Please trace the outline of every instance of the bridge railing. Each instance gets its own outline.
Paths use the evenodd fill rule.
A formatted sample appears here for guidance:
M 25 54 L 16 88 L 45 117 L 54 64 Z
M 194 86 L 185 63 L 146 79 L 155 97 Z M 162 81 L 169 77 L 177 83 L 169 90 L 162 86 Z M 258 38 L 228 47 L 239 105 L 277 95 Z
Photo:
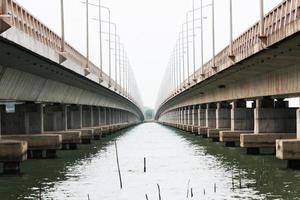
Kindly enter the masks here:
M 0 14 L 10 16 L 2 18 L 7 24 L 18 29 L 32 37 L 36 40 L 53 49 L 58 52 L 62 51 L 61 50 L 62 38 L 44 24 L 36 17 L 31 14 L 23 7 L 13 0 L 0 0 Z M 65 52 L 64 57 L 70 58 L 81 66 L 83 69 L 86 68 L 86 57 L 83 55 L 69 44 L 65 41 Z M 91 73 L 99 77 L 101 73 L 100 69 L 93 63 L 90 60 L 89 65 L 89 69 Z M 110 82 L 113 89 L 116 88 L 120 91 L 122 87 L 112 79 Z M 102 78 L 104 82 L 109 83 L 109 77 L 106 73 L 102 72 Z M 131 98 L 129 98 L 135 103 Z
M 196 84 L 215 74 L 220 71 L 229 67 L 235 63 L 240 61 L 269 46 L 298 31 L 299 27 L 296 29 L 292 27 L 290 31 L 285 30 L 290 24 L 300 19 L 300 0 L 284 0 L 275 8 L 265 15 L 264 20 L 264 35 L 260 35 L 260 20 L 243 33 L 230 44 L 218 53 L 215 57 L 213 63 L 213 59 L 209 60 L 203 67 L 203 71 L 201 67 L 193 74 L 179 85 L 180 88 L 187 86 L 191 87 Z M 163 104 L 173 97 L 171 96 L 163 102 Z M 193 82 L 194 77 L 197 79 L 197 83 Z M 233 59 L 231 58 L 230 54 L 234 55 Z M 284 31 L 281 33 L 277 33 L 281 30 Z M 174 90 L 173 94 L 176 92 Z

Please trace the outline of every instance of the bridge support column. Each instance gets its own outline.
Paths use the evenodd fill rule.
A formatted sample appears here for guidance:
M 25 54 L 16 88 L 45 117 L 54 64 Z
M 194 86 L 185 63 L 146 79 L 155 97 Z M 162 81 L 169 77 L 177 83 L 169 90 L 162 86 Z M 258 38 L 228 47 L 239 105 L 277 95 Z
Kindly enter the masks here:
M 45 108 L 45 131 L 67 131 L 68 116 L 67 115 L 67 106 L 65 105 L 55 104 L 53 105 L 46 105 Z
M 219 135 L 220 131 L 230 130 L 231 126 L 231 105 L 227 102 L 219 102 L 221 103 L 217 103 L 216 116 L 216 128 L 209 128 L 208 131 L 208 138 L 213 138 L 211 139 L 215 142 L 218 142 L 220 137 Z
M 82 105 L 71 105 L 73 106 L 69 106 L 68 113 L 68 129 L 81 129 L 83 128 L 82 117 Z
M 200 135 L 204 138 L 207 138 L 208 134 L 208 129 L 212 128 L 216 128 L 216 108 L 217 110 L 216 104 L 212 103 L 208 104 L 207 103 L 206 114 L 205 123 L 205 127 L 200 131 Z
M 192 123 L 191 121 L 192 127 L 191 132 L 193 133 L 197 133 L 195 132 L 198 131 L 198 127 L 197 129 L 198 123 L 198 108 L 197 106 L 193 106 L 192 111 Z
M 201 131 L 202 132 L 207 130 L 206 125 L 206 113 L 207 105 L 205 104 L 201 105 L 199 105 L 198 112 L 198 135 L 201 135 Z
M 93 116 L 92 107 L 93 106 L 82 106 L 82 124 L 83 128 L 92 127 Z
M 220 134 L 220 141 L 224 142 L 226 147 L 235 147 L 238 142 L 239 145 L 240 141 L 240 135 L 244 133 L 253 133 L 254 131 L 254 108 L 247 108 L 247 102 L 244 100 L 237 100 L 232 103 L 231 116 L 231 130 L 221 131 Z
M 297 138 L 295 139 L 282 139 L 276 140 L 276 157 L 281 160 L 287 160 L 287 167 L 291 169 L 300 169 L 300 108 L 298 108 L 296 112 L 297 114 Z
M 3 135 L 26 134 L 40 134 L 44 133 L 44 106 L 41 104 L 34 104 L 28 103 L 30 104 L 21 104 L 15 105 L 15 112 L 11 113 L 7 113 L 5 105 L 1 105 L 1 131 Z
M 276 139 L 289 139 L 296 138 L 296 109 L 288 107 L 288 102 L 282 99 L 278 99 L 274 103 L 274 100 L 270 98 L 265 98 L 263 99 L 256 100 L 256 107 L 254 111 L 254 134 L 241 134 L 240 140 L 241 142 L 241 147 L 247 148 L 247 154 L 259 154 L 261 148 L 268 148 L 275 149 L 276 145 Z
M 185 109 L 187 109 L 187 116 L 186 127 L 186 131 L 189 132 L 191 131 L 191 127 L 192 115 L 192 106 L 189 106 Z

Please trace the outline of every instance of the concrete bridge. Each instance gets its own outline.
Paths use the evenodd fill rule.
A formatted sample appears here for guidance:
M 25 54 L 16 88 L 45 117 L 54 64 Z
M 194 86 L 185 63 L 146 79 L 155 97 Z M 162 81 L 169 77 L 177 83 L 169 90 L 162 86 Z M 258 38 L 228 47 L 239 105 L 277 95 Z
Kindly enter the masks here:
M 115 131 L 129 127 L 143 121 L 142 103 L 139 98 L 136 86 L 124 76 L 119 83 L 106 74 L 98 67 L 90 61 L 88 57 L 83 55 L 67 43 L 44 24 L 32 15 L 28 11 L 13 0 L 0 0 L 0 102 L 0 120 L 0 162 L 4 163 L 4 172 L 19 172 L 19 163 L 27 158 L 52 158 L 56 156 L 56 150 L 62 149 L 76 149 L 78 144 L 88 144 L 93 139 L 98 139 Z M 14 104 L 14 109 L 9 112 L 5 103 L 10 103 Z
M 285 0 L 270 12 L 262 16 L 260 20 L 233 41 L 194 74 L 178 84 L 176 69 L 181 68 L 180 63 L 173 64 L 166 80 L 176 80 L 169 90 L 163 89 L 161 93 L 170 95 L 161 98 L 157 107 L 156 119 L 161 123 L 219 141 L 223 142 L 228 146 L 240 145 L 240 147 L 246 148 L 248 154 L 258 154 L 266 148 L 276 150 L 276 158 L 288 161 L 288 167 L 295 168 L 300 168 L 300 110 L 290 106 L 286 98 L 299 97 L 300 91 L 300 33 L 300 2 L 296 0 Z

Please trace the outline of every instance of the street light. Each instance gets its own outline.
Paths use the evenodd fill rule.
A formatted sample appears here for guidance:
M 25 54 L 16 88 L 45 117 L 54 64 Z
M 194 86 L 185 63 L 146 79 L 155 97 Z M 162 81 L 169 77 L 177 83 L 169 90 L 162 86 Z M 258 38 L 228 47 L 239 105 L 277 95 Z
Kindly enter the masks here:
M 230 42 L 229 57 L 233 62 L 235 58 L 235 57 L 233 53 L 233 15 L 232 11 L 233 13 L 232 8 L 232 0 L 229 0 L 229 4 L 230 16 L 229 14 L 230 20 L 229 18 L 230 24 Z
M 103 66 L 102 51 L 102 26 L 101 19 L 102 21 L 101 8 L 101 0 L 99 0 L 99 4 L 98 8 L 99 12 L 99 33 L 100 31 L 99 36 L 99 42 L 100 56 L 99 60 L 100 58 L 99 62 L 100 60 L 99 64 L 100 62 L 99 66 L 100 64 L 100 84 L 103 80 L 103 69 L 102 64 Z
M 64 4 L 63 0 L 60 0 L 61 4 L 61 52 L 65 52 L 65 38 L 64 23 Z
M 85 76 L 89 75 L 90 74 L 89 63 L 89 0 L 86 0 L 86 63 Z
M 101 15 L 101 8 L 106 9 L 108 13 L 109 31 L 109 79 L 108 88 L 112 87 L 111 86 L 111 50 L 110 52 L 111 48 L 111 30 L 110 22 L 111 20 L 111 13 L 109 8 L 101 5 L 101 1 L 99 1 L 99 5 L 94 4 L 90 3 L 86 2 L 87 7 L 89 6 L 87 5 L 98 7 L 99 9 L 99 17 L 100 35 L 100 55 L 100 65 L 102 62 L 102 43 L 101 32 L 102 28 L 101 23 L 102 20 Z M 100 67 L 100 78 L 101 80 L 102 72 L 102 64 Z M 84 3 L 83 1 L 82 3 Z M 88 11 L 88 7 L 87 9 Z

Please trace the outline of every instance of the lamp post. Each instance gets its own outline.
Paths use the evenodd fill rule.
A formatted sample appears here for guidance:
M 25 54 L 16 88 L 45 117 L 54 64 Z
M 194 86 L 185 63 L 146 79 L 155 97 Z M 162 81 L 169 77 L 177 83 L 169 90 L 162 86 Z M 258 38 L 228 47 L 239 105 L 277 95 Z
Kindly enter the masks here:
M 64 0 L 60 0 L 61 6 L 61 52 L 65 52 L 65 37 L 64 22 Z
M 215 5 L 214 0 L 212 0 L 212 52 L 213 56 L 212 54 L 213 58 L 212 57 L 213 64 L 213 69 L 216 69 L 215 60 Z
M 183 31 L 179 33 L 179 57 L 181 57 L 180 61 L 181 60 L 180 64 L 181 63 L 182 65 L 182 76 L 183 84 L 183 88 L 185 88 L 185 66 L 184 51 L 185 51 L 184 46 L 184 30 L 181 30 Z M 181 52 L 183 53 L 180 53 Z
M 111 17 L 110 10 L 108 7 L 102 6 L 100 0 L 98 5 L 94 4 L 88 2 L 88 0 L 84 3 L 86 4 L 87 16 L 87 33 L 88 31 L 88 19 L 89 21 L 88 16 L 88 10 L 89 5 L 92 6 L 98 7 L 99 9 L 99 22 L 100 30 L 101 28 L 102 30 L 101 21 L 102 21 L 101 18 L 101 8 L 106 9 L 108 13 L 109 31 L 109 79 L 108 88 L 112 87 L 111 86 L 111 50 L 110 52 L 111 46 L 111 29 L 110 25 Z M 101 30 L 100 31 L 100 65 L 102 62 L 102 41 Z M 100 78 L 101 80 L 102 70 L 102 64 L 100 67 Z M 89 40 L 88 33 L 87 35 L 87 41 Z M 89 42 L 87 42 L 87 47 L 89 46 Z M 87 56 L 89 54 L 88 50 L 87 52 Z M 88 47 L 87 49 L 89 49 Z
M 195 76 L 196 69 L 195 58 L 195 0 L 193 0 L 192 11 L 192 18 L 193 24 L 192 22 L 193 37 L 192 35 L 193 41 L 193 71 L 194 69 L 193 77 L 193 81 L 195 81 L 196 83 L 197 80 Z
M 200 0 L 201 17 L 200 22 L 201 20 L 201 75 L 203 78 L 204 74 L 203 68 L 204 66 L 204 55 L 203 48 L 204 50 L 203 46 L 204 47 L 203 41 L 204 43 L 203 38 L 203 0 Z
M 232 0 L 229 0 L 229 7 L 230 15 L 229 13 L 230 20 L 229 18 L 230 24 L 230 49 L 229 56 L 232 60 L 234 59 L 233 50 L 233 15 L 232 11 L 233 13 L 232 8 Z
M 260 0 L 260 37 L 265 37 L 264 22 L 264 0 Z
M 102 17 L 101 12 L 102 14 L 101 9 L 101 0 L 99 0 L 99 4 L 98 8 L 99 12 L 99 42 L 100 40 L 99 45 L 100 52 L 99 50 L 100 56 L 99 60 L 100 70 L 100 82 L 104 81 L 103 80 L 102 77 L 103 79 L 103 69 L 102 64 L 103 66 L 102 49 L 102 22 L 101 24 Z
M 86 63 L 85 76 L 86 76 L 90 73 L 89 66 L 89 0 L 86 0 Z

